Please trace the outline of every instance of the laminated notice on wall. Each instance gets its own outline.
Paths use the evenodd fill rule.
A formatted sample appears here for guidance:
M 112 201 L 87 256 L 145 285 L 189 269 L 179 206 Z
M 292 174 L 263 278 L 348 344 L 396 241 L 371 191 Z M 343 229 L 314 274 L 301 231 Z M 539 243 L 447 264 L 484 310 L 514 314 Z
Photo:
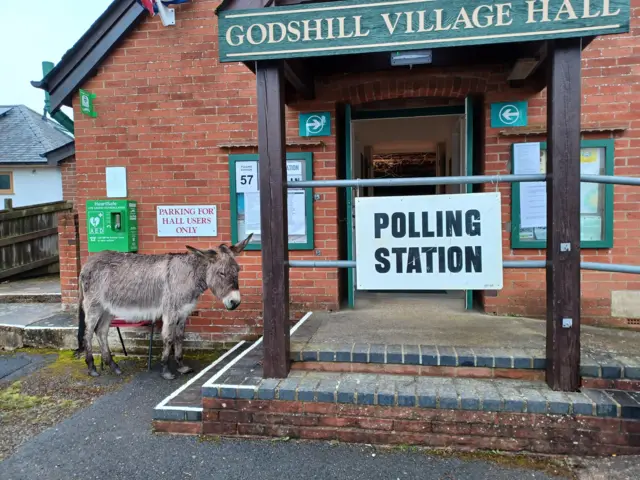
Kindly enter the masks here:
M 546 182 L 524 182 L 520 183 L 520 228 L 527 228 L 546 227 L 547 213 Z M 530 142 L 514 144 L 513 148 L 514 174 L 541 174 L 541 151 L 539 142 Z
M 287 161 L 286 167 L 287 169 L 287 182 L 293 182 L 302 181 L 302 163 L 299 161 Z
M 288 198 L 288 235 L 302 235 L 306 234 L 305 202 L 305 191 L 296 189 L 294 190 L 289 190 L 287 198 Z
M 289 190 L 287 197 L 288 205 L 288 235 L 306 235 L 305 190 Z M 245 233 L 250 233 L 259 234 L 261 230 L 260 217 L 260 193 L 246 192 L 244 201 L 245 221 Z
M 600 202 L 599 194 L 600 192 L 600 184 L 582 182 L 580 186 L 581 208 L 580 212 L 583 214 L 597 214 Z M 582 175 L 596 175 L 600 174 L 601 165 L 600 152 L 598 148 L 584 148 L 581 150 L 580 165 L 580 170 Z
M 256 234 L 260 234 L 260 196 L 259 192 L 246 192 L 244 201 L 245 217 L 245 230 L 246 234 L 252 233 Z

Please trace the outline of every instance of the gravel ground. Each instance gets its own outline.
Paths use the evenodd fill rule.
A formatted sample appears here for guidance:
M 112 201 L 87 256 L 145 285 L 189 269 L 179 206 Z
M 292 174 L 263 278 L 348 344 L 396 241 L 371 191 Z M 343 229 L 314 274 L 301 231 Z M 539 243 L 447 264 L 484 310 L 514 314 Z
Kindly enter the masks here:
M 68 417 L 76 411 L 88 406 L 97 398 L 118 388 L 131 380 L 133 374 L 143 370 L 145 363 L 140 359 L 117 359 L 123 368 L 124 376 L 104 375 L 96 379 L 90 379 L 86 374 L 86 368 L 83 360 L 74 359 L 71 352 L 51 353 L 44 355 L 32 355 L 22 352 L 8 354 L 4 352 L 1 356 L 4 364 L 9 364 L 24 357 L 37 359 L 27 368 L 23 368 L 6 377 L 16 381 L 2 383 L 0 393 L 0 460 L 8 456 L 27 440 Z

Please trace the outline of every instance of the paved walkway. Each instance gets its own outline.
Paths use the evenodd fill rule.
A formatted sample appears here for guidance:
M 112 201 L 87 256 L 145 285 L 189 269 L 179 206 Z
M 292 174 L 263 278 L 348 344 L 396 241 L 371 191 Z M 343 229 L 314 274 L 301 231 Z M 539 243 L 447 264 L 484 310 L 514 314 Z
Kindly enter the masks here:
M 48 363 L 55 360 L 57 356 L 54 354 L 42 355 L 17 352 L 18 353 L 0 355 L 0 389 L 12 382 L 22 377 L 34 372 Z
M 46 276 L 29 279 L 10 281 L 0 283 L 0 296 L 11 294 L 17 295 L 38 294 L 60 294 L 61 292 L 59 275 L 48 275 Z
M 386 294 L 372 295 L 360 302 L 356 309 L 346 309 L 336 312 L 314 312 L 307 328 L 312 330 L 309 338 L 292 339 L 292 350 L 298 348 L 295 342 L 308 342 L 313 345 L 358 343 L 365 344 L 414 344 L 479 348 L 532 348 L 545 350 L 546 323 L 541 320 L 519 317 L 492 316 L 478 311 L 464 311 L 461 299 L 453 298 L 431 297 L 427 295 L 401 294 L 390 295 Z M 584 352 L 604 352 L 636 357 L 640 343 L 640 331 L 593 327 L 582 325 L 581 330 L 581 342 Z
M 60 304 L 48 303 L 0 303 L 0 326 L 23 327 L 37 324 L 50 317 L 56 316 L 63 313 Z M 67 326 L 66 324 L 60 326 Z

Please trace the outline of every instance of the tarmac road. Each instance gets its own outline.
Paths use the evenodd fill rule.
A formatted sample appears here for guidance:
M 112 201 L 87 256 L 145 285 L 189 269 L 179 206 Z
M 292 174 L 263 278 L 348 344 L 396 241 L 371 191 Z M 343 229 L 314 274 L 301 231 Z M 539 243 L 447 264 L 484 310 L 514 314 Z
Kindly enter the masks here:
M 0 479 L 5 480 L 49 480 L 78 478 L 106 480 L 157 479 L 288 479 L 393 480 L 401 479 L 486 480 L 553 479 L 542 472 L 512 468 L 481 460 L 466 460 L 428 455 L 418 452 L 381 451 L 365 446 L 335 445 L 319 442 L 284 442 L 237 440 L 202 441 L 195 437 L 159 435 L 151 433 L 152 407 L 179 385 L 175 382 L 162 382 L 155 371 L 137 376 L 120 390 L 99 398 L 95 403 L 22 445 L 15 454 L 0 464 Z

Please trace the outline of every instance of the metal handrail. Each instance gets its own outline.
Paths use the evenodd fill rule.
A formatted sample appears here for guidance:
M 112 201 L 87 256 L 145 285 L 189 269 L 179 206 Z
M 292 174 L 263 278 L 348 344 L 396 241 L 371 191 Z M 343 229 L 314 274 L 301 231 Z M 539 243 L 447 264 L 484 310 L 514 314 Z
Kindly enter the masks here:
M 349 179 L 290 181 L 286 183 L 288 188 L 366 187 L 405 186 L 446 185 L 476 184 L 489 183 L 495 184 L 502 183 L 538 182 L 547 180 L 547 174 L 528 174 L 524 175 L 508 174 L 506 175 L 486 175 L 464 176 L 396 178 L 372 179 Z M 628 177 L 604 175 L 580 175 L 581 182 L 592 183 L 625 185 L 640 186 L 640 177 Z
M 356 268 L 356 261 L 348 260 L 329 260 L 325 261 L 305 260 L 290 260 L 288 264 L 290 268 Z M 590 270 L 620 273 L 640 274 L 640 266 L 632 265 L 603 263 L 597 262 L 581 262 L 581 270 Z M 546 264 L 546 260 L 508 260 L 503 262 L 503 268 L 545 268 Z

